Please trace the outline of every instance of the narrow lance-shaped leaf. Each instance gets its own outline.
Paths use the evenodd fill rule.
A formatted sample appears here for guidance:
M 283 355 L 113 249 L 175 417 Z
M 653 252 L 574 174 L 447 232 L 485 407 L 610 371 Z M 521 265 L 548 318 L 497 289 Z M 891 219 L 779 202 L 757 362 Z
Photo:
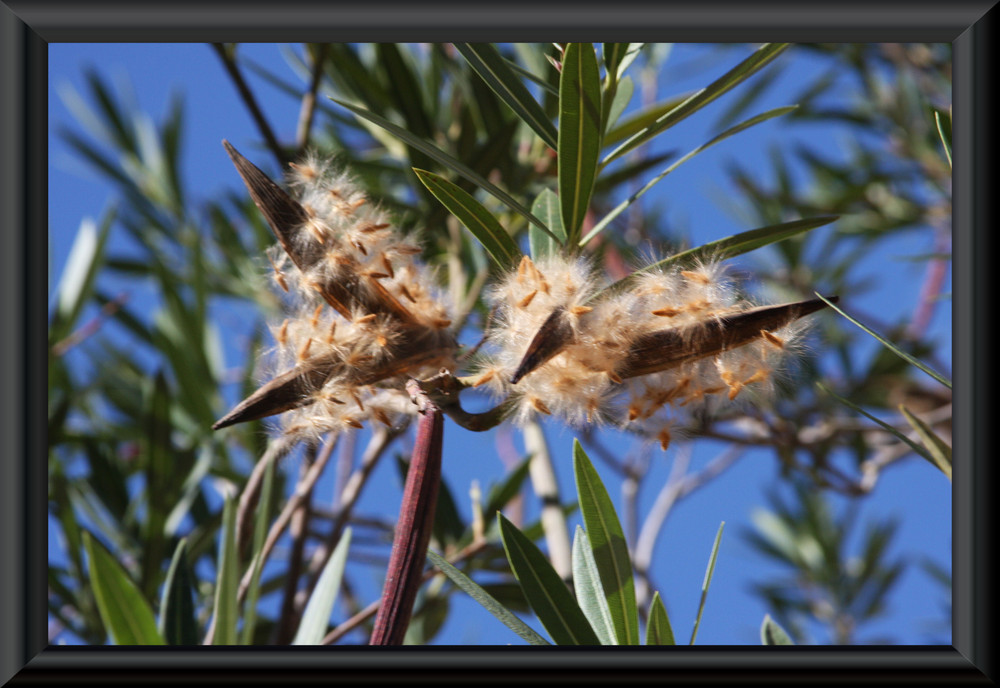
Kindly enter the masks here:
M 751 127 L 773 118 L 786 114 L 794 110 L 798 106 L 785 106 L 761 113 L 724 131 L 680 158 L 605 215 L 580 242 L 581 247 L 586 244 L 604 229 L 619 215 L 640 198 L 655 185 L 685 162 L 716 144 Z
M 650 609 L 646 637 L 646 645 L 676 645 L 675 639 L 666 609 L 658 591 L 654 593 Z
M 606 165 L 654 137 L 709 104 L 741 83 L 768 64 L 790 46 L 786 43 L 763 45 L 749 57 L 711 84 L 692 95 L 675 108 L 659 118 L 651 125 L 627 139 L 604 158 L 601 165 Z
M 952 448 L 934 433 L 930 426 L 907 409 L 903 404 L 898 408 L 917 433 L 934 463 L 950 480 L 952 476 Z
M 681 252 L 637 270 L 606 288 L 602 292 L 624 289 L 635 279 L 643 273 L 676 265 L 689 265 L 705 260 L 726 260 L 830 223 L 837 220 L 839 216 L 822 216 L 773 225 L 746 231 Z
M 331 614 L 340 589 L 352 533 L 351 528 L 347 527 L 343 532 L 322 573 L 303 613 L 301 622 L 291 645 L 319 645 L 326 634 L 329 626 Z
M 498 96 L 523 121 L 554 151 L 557 147 L 557 129 L 519 78 L 510 70 L 506 61 L 492 44 L 455 43 L 455 47 L 472 68 Z
M 509 268 L 516 264 L 521 256 L 520 250 L 514 241 L 493 215 L 469 194 L 451 182 L 444 178 L 427 171 L 413 168 L 420 180 L 443 205 L 463 223 L 502 268 Z
M 722 535 L 725 523 L 721 522 L 713 546 L 703 582 L 701 595 L 697 615 L 694 624 L 691 637 L 689 644 L 694 645 L 707 598 L 707 594 L 709 589 L 714 572 L 715 567 Z
M 934 116 L 937 130 L 950 168 L 952 166 L 951 139 L 951 118 L 947 116 L 947 123 L 943 122 L 946 118 L 940 111 L 935 111 Z
M 937 464 L 926 448 L 915 442 L 897 429 L 866 411 L 859 406 L 848 400 L 838 395 L 821 383 L 817 382 L 815 386 L 849 408 L 863 415 L 906 444 L 917 454 L 937 467 Z
M 763 645 L 794 645 L 793 641 L 784 629 L 768 615 L 765 615 L 760 631 L 761 633 L 761 641 Z
M 54 345 L 69 335 L 87 302 L 93 293 L 96 277 L 105 261 L 104 251 L 115 215 L 113 210 L 106 213 L 98 225 L 88 218 L 82 222 L 72 246 L 57 289 L 58 298 L 56 308 L 50 328 L 50 343 Z
M 235 540 L 235 508 L 231 497 L 227 496 L 224 507 L 217 571 L 214 611 L 213 631 L 211 645 L 235 645 L 237 642 L 239 563 Z
M 904 360 L 913 365 L 950 389 L 952 388 L 952 383 L 939 373 L 935 371 L 925 364 L 902 350 L 897 346 L 850 316 L 840 308 L 831 303 L 831 307 L 851 322 L 869 334 L 880 342 L 892 352 Z M 821 295 L 817 294 L 818 298 L 824 299 Z
M 529 228 L 529 244 L 531 256 L 536 260 L 548 255 L 554 254 L 565 242 L 566 236 L 562 223 L 560 206 L 558 196 L 549 189 L 543 189 L 536 199 L 532 207 L 533 214 L 540 218 L 561 242 L 554 241 L 552 236 L 533 226 Z
M 581 608 L 604 645 L 618 645 L 614 625 L 600 579 L 590 542 L 582 528 L 577 525 L 572 550 L 572 562 L 574 589 Z
M 83 531 L 83 542 L 89 561 L 89 577 L 101 618 L 114 643 L 118 645 L 163 645 L 164 641 L 157 629 L 156 619 L 148 602 L 117 560 L 90 533 Z
M 571 593 L 542 552 L 508 520 L 498 513 L 499 529 L 508 560 L 529 604 L 556 644 L 561 645 L 599 645 L 600 641 Z
M 193 596 L 193 588 L 194 582 L 192 578 L 186 552 L 187 539 L 183 537 L 178 544 L 172 559 L 163 589 L 158 629 L 167 644 L 185 646 L 198 644 L 197 627 Z
M 415 136 L 403 128 L 373 113 L 342 100 L 332 99 L 336 103 L 346 108 L 360 117 L 373 123 L 389 132 L 410 146 L 425 153 L 433 159 L 488 192 L 523 217 L 530 223 L 548 232 L 548 228 L 512 197 L 491 183 L 464 164 L 428 142 Z
M 547 645 L 551 644 L 512 613 L 489 593 L 448 562 L 438 554 L 429 549 L 427 555 L 432 564 L 448 577 L 454 584 L 473 598 L 505 625 L 527 642 L 533 645 Z
M 275 469 L 275 458 L 268 457 L 268 465 L 265 470 L 261 495 L 257 508 L 253 538 L 253 559 L 251 564 L 253 572 L 247 592 L 245 605 L 244 622 L 242 632 L 242 644 L 249 645 L 253 643 L 254 632 L 256 624 L 256 608 L 260 590 L 260 580 L 263 562 L 261 557 L 269 523 L 271 497 L 273 490 Z
M 592 44 L 570 43 L 564 52 L 560 83 L 558 169 L 559 193 L 564 228 L 571 243 L 575 243 L 590 203 L 601 145 L 601 90 L 596 55 Z
M 638 617 L 631 563 L 624 534 L 610 498 L 599 476 L 579 442 L 574 440 L 574 467 L 581 512 L 615 628 L 618 643 L 622 645 L 639 645 Z

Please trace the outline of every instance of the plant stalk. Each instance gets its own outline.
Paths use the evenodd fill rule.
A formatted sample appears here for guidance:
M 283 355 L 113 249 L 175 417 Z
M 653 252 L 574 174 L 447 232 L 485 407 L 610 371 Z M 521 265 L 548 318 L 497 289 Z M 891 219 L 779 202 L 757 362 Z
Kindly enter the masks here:
M 416 440 L 408 472 L 380 607 L 369 645 L 402 645 L 409 622 L 417 592 L 422 582 L 422 575 L 431 534 L 440 480 L 443 437 L 443 418 L 440 410 L 420 388 L 414 380 L 407 382 L 407 389 L 420 411 Z

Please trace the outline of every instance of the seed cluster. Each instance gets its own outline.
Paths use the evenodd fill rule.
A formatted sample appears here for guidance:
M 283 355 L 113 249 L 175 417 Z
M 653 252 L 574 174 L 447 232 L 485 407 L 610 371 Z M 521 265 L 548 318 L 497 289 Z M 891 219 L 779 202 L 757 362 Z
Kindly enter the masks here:
M 497 313 L 490 340 L 494 352 L 483 357 L 474 385 L 484 385 L 499 397 L 515 399 L 514 420 L 521 423 L 539 414 L 556 416 L 573 425 L 603 421 L 642 430 L 658 438 L 664 449 L 669 444 L 672 427 L 685 410 L 719 401 L 735 401 L 750 393 L 765 393 L 771 389 L 776 369 L 803 329 L 799 323 L 783 321 L 772 330 L 759 328 L 743 339 L 726 335 L 724 324 L 735 316 L 753 311 L 753 305 L 739 298 L 719 262 L 709 262 L 685 269 L 648 270 L 634 276 L 628 289 L 595 297 L 603 286 L 585 259 L 553 256 L 535 263 L 528 257 L 488 295 Z
M 287 294 L 289 317 L 271 328 L 274 341 L 266 384 L 217 423 L 216 427 L 284 412 L 281 425 L 286 434 L 315 437 L 332 430 L 358 426 L 370 419 L 392 426 L 399 414 L 411 412 L 412 405 L 402 387 L 408 377 L 426 377 L 454 366 L 454 342 L 447 298 L 436 289 L 429 269 L 416 260 L 422 249 L 409 237 L 400 235 L 383 211 L 373 205 L 348 177 L 317 158 L 294 164 L 287 183 L 297 198 L 286 194 L 231 147 L 227 147 L 250 191 L 280 241 L 267 253 L 276 286 Z

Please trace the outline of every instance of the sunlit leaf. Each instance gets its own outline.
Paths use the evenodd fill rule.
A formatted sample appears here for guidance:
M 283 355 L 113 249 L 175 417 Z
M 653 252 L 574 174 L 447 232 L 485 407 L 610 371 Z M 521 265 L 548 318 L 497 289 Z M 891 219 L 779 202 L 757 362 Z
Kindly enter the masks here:
M 163 645 L 164 641 L 157 628 L 156 620 L 148 602 L 120 564 L 90 533 L 83 531 L 83 542 L 89 561 L 89 578 L 101 618 L 114 643 L 118 645 Z
M 543 189 L 532 206 L 532 213 L 548 226 L 553 234 L 564 243 L 567 238 L 562 224 L 560 203 L 557 195 L 549 189 Z M 555 242 L 550 234 L 545 233 L 533 226 L 529 228 L 529 244 L 531 255 L 536 260 L 555 253 L 564 244 Z
M 534 645 L 549 645 L 550 643 L 513 614 L 485 590 L 435 552 L 429 550 L 427 556 L 431 563 L 449 578 L 458 587 L 478 602 L 500 621 L 528 643 Z
M 596 175 L 601 142 L 601 96 L 600 81 L 596 57 L 592 44 L 571 43 L 567 46 L 563 59 L 563 67 L 560 79 L 558 169 L 559 195 L 562 211 L 563 226 L 570 242 L 575 242 L 588 209 Z
M 700 624 L 706 601 L 708 592 L 714 572 L 715 567 L 722 535 L 725 523 L 721 522 L 713 546 L 703 582 L 701 595 L 698 610 L 689 644 L 694 645 Z
M 666 609 L 658 590 L 654 595 L 651 603 L 647 627 L 646 640 L 646 645 L 676 645 L 675 639 Z
M 344 570 L 346 566 L 352 532 L 350 527 L 346 527 L 343 532 L 322 573 L 307 604 L 292 645 L 318 645 L 327 633 L 333 608 L 340 590 Z
M 239 562 L 235 539 L 235 508 L 232 498 L 227 496 L 225 501 L 217 567 L 217 578 L 215 584 L 213 645 L 237 645 L 238 604 L 237 599 L 239 583 Z
M 789 44 L 777 44 L 764 44 L 745 60 L 708 86 L 700 90 L 646 128 L 632 136 L 616 148 L 603 159 L 602 166 L 641 145 L 699 110 L 734 88 L 768 64 L 789 47 Z
M 348 102 L 336 99 L 330 99 L 364 119 L 389 132 L 408 145 L 423 152 L 433 159 L 489 193 L 526 219 L 530 223 L 548 231 L 546 227 L 525 208 L 508 194 L 501 190 L 458 160 L 426 141 L 415 136 L 403 128 L 375 114 Z
M 602 585 L 590 542 L 582 528 L 577 526 L 572 548 L 572 564 L 574 588 L 577 600 L 603 645 L 617 645 L 614 625 Z
M 557 147 L 558 133 L 554 125 L 522 82 L 508 67 L 507 63 L 493 44 L 456 43 L 455 46 L 472 68 L 498 96 L 506 104 L 554 151 Z
M 935 465 L 950 479 L 952 478 L 952 448 L 935 433 L 929 425 L 915 415 L 902 404 L 899 408 L 901 412 L 920 437 L 922 442 Z
M 631 562 L 625 537 L 612 502 L 599 476 L 579 442 L 575 439 L 573 448 L 574 458 L 574 469 L 581 512 L 613 621 L 617 640 L 620 645 L 639 645 L 638 615 Z
M 521 256 L 520 250 L 514 241 L 493 215 L 469 194 L 445 178 L 427 171 L 414 168 L 414 171 L 420 180 L 443 205 L 463 223 L 502 268 L 509 268 L 516 265 Z
M 794 643 L 786 631 L 775 621 L 767 614 L 765 616 L 760 629 L 761 635 L 761 641 L 763 645 L 794 645 Z
M 605 215 L 580 242 L 581 247 L 586 244 L 604 229 L 617 217 L 655 185 L 685 162 L 703 151 L 724 140 L 751 127 L 768 120 L 788 113 L 794 110 L 796 106 L 786 106 L 767 111 L 742 122 L 719 134 L 704 144 L 694 149 L 676 161 Z
M 840 308 L 836 305 L 817 293 L 817 296 L 824 301 L 834 310 L 861 329 L 863 330 L 883 344 L 887 349 L 933 378 L 950 389 L 952 388 L 952 383 L 939 373 L 935 371 L 925 364 L 902 350 L 900 348 L 847 314 Z
M 557 645 L 599 645 L 600 641 L 570 591 L 541 551 L 508 520 L 498 513 L 499 530 L 509 562 L 527 600 L 538 618 Z

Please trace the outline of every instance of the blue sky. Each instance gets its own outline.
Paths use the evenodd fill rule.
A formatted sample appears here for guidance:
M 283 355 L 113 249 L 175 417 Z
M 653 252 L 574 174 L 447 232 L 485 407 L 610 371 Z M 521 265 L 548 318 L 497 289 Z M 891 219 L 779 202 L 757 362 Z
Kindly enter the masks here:
M 243 187 L 220 143 L 225 137 L 251 159 L 267 157 L 253 146 L 259 134 L 210 46 L 202 44 L 50 44 L 49 111 L 50 284 L 56 285 L 82 218 L 99 218 L 113 200 L 113 189 L 70 152 L 57 133 L 63 126 L 79 131 L 65 100 L 72 92 L 85 93 L 84 68 L 95 68 L 157 122 L 165 116 L 172 94 L 184 94 L 183 171 L 196 202 Z M 755 509 L 764 506 L 767 489 L 781 485 L 777 464 L 771 454 L 752 451 L 706 488 L 683 500 L 672 512 L 655 553 L 655 580 L 664 597 L 678 638 L 687 638 L 697 609 L 702 579 L 715 533 L 721 520 L 728 524 L 698 638 L 699 644 L 754 644 L 766 609 L 749 591 L 749 585 L 780 575 L 781 571 L 754 553 L 739 536 Z M 807 142 L 837 160 L 856 136 L 851 130 L 803 124 L 789 125 L 779 118 L 724 142 L 689 161 L 647 196 L 647 206 L 666 213 L 673 226 L 687 226 L 694 245 L 752 228 L 747 219 L 729 212 L 740 200 L 727 181 L 724 164 L 733 159 L 747 166 L 761 159 L 761 170 L 771 169 L 766 157 L 771 147 L 790 138 Z M 926 556 L 949 567 L 951 546 L 950 487 L 944 477 L 916 458 L 886 472 L 870 497 L 861 501 L 860 522 L 898 515 L 902 524 L 892 552 L 916 563 Z M 879 277 L 873 289 L 851 304 L 858 313 L 877 314 L 881 322 L 898 323 L 913 311 L 924 265 L 903 258 L 932 251 L 925 235 L 905 234 L 855 265 L 855 275 Z M 469 516 L 467 492 L 473 479 L 485 487 L 505 473 L 496 447 L 512 442 L 519 453 L 524 449 L 520 437 L 509 429 L 474 435 L 450 423 L 445 436 L 444 475 L 464 515 Z M 910 567 L 890 599 L 890 615 L 866 628 L 865 636 L 890 635 L 908 644 L 929 642 L 928 625 L 939 619 L 943 593 L 916 565 Z M 702 87 L 749 52 L 744 46 L 721 53 L 706 46 L 676 45 L 661 75 L 661 95 Z M 456 593 L 449 622 L 436 642 L 447 644 L 517 643 L 521 641 L 472 601 Z M 787 104 L 818 69 L 816 58 L 796 49 L 780 58 L 787 64 L 777 83 L 756 106 L 758 111 Z M 402 494 L 393 462 L 382 461 L 357 512 L 393 518 Z M 299 104 L 251 76 L 250 81 L 280 140 L 294 138 Z M 684 153 L 718 133 L 710 128 L 731 101 L 726 99 L 670 131 L 661 145 Z M 573 432 L 551 423 L 546 430 L 563 492 L 572 495 L 573 482 L 570 453 Z M 240 365 L 240 345 L 260 318 L 218 312 L 219 322 L 232 332 L 224 344 L 228 366 Z M 652 468 L 640 491 L 640 513 L 646 514 L 668 473 L 675 446 L 666 455 L 656 451 Z M 946 362 L 950 362 L 951 313 L 948 301 L 937 311 L 930 332 Z M 244 53 L 275 71 L 290 74 L 279 45 L 242 45 Z M 370 566 L 357 575 L 358 593 L 365 604 L 379 592 L 382 574 Z M 691 465 L 696 470 L 726 448 L 720 442 L 699 441 Z M 603 442 L 623 454 L 639 446 L 625 434 L 604 433 Z M 863 361 L 877 350 L 876 343 L 861 341 L 854 354 Z M 129 250 L 123 231 L 112 234 L 112 253 Z M 742 265 L 767 268 L 767 252 L 760 251 Z M 618 481 L 598 464 L 613 496 L 618 497 Z M 58 544 L 50 528 L 50 556 L 59 557 Z M 330 495 L 333 481 L 321 482 L 317 495 Z M 291 459 L 284 468 L 296 475 L 297 463 Z

